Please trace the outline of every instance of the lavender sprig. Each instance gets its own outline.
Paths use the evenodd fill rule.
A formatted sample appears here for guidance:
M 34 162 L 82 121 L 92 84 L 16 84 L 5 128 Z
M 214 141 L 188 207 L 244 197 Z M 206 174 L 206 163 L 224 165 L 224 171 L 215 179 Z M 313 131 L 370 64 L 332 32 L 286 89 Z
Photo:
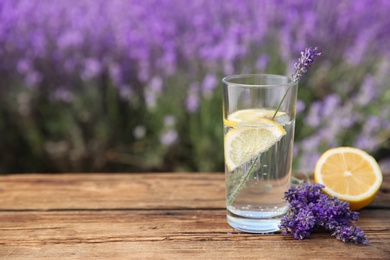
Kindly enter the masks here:
M 292 186 L 285 194 L 284 198 L 289 202 L 289 210 L 286 216 L 282 220 L 280 226 L 283 234 L 291 233 L 297 239 L 301 240 L 310 236 L 311 232 L 320 228 L 330 231 L 333 236 L 344 242 L 353 242 L 359 244 L 368 245 L 368 238 L 364 235 L 364 231 L 359 227 L 354 227 L 351 222 L 359 220 L 359 212 L 354 212 L 349 209 L 349 203 L 340 200 L 335 197 L 330 197 L 320 192 L 325 186 L 318 184 L 310 185 L 306 183 L 296 188 Z
M 299 81 L 303 75 L 303 74 L 307 72 L 309 68 L 314 62 L 315 57 L 320 56 L 322 52 L 318 51 L 318 47 L 313 48 L 309 47 L 310 48 L 305 48 L 305 50 L 301 52 L 301 56 L 298 60 L 294 65 L 296 69 L 295 73 L 291 74 L 292 81 L 295 83 Z M 272 118 L 272 120 L 273 120 L 280 109 L 280 108 L 292 85 L 290 85 L 286 91 L 274 114 Z
M 307 72 L 309 68 L 314 62 L 315 57 L 320 56 L 322 52 L 318 51 L 318 47 L 313 48 L 309 47 L 310 48 L 305 48 L 305 50 L 301 52 L 301 57 L 297 60 L 299 61 L 294 64 L 294 66 L 296 69 L 295 74 L 294 72 L 291 76 L 293 80 L 293 82 L 297 82 L 302 78 L 303 74 Z

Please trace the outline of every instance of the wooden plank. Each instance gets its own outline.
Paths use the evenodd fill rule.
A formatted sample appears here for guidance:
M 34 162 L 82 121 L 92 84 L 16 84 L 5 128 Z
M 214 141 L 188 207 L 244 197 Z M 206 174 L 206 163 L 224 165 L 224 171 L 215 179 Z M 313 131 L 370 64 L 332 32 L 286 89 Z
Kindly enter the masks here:
M 44 210 L 67 209 L 164 209 L 175 208 L 179 209 L 216 208 L 225 209 L 225 188 L 224 175 L 220 173 L 206 174 L 199 173 L 185 174 L 159 173 L 157 174 L 67 174 L 45 175 L 41 174 L 0 176 L 0 210 Z M 390 208 L 390 175 L 384 175 L 384 182 L 376 199 L 369 207 L 374 208 Z
M 161 173 L 159 174 L 68 174 L 44 175 L 40 174 L 0 176 L 0 210 L 43 210 L 66 209 L 152 209 L 175 208 L 189 209 L 194 208 L 225 208 L 225 188 L 224 177 L 223 173 L 207 174 L 189 174 Z
M 191 259 L 202 257 L 210 258 L 265 259 L 390 259 L 390 210 L 361 210 L 361 217 L 358 223 L 365 231 L 370 240 L 369 246 L 364 246 L 341 242 L 323 232 L 315 233 L 308 239 L 300 241 L 293 239 L 291 235 L 272 234 L 264 235 L 254 235 L 237 232 L 227 225 L 224 210 L 127 210 L 105 211 L 72 211 L 0 212 L 0 258 L 13 259 L 70 258 L 85 259 L 96 257 L 107 259 L 113 257 L 139 259 L 151 258 L 166 259 L 170 258 Z

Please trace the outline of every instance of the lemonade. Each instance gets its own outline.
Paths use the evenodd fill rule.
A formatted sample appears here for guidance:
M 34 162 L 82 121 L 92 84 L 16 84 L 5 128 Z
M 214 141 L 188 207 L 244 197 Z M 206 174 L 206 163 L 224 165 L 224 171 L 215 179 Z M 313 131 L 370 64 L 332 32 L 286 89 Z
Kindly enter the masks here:
M 287 202 L 283 200 L 284 192 L 289 189 L 290 183 L 292 154 L 295 120 L 291 120 L 287 113 L 279 111 L 272 120 L 275 110 L 261 109 L 247 109 L 237 111 L 224 118 L 225 150 L 225 162 L 228 220 L 230 225 L 244 231 L 262 230 L 264 232 L 277 231 L 281 219 L 286 213 L 288 208 Z

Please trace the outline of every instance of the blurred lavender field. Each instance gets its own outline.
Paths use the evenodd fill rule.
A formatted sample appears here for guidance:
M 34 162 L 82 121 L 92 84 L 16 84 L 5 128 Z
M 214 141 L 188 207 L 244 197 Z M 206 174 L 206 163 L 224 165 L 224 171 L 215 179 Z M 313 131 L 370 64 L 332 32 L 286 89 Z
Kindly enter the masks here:
M 366 150 L 378 160 L 384 173 L 390 171 L 390 1 L 384 0 L 267 0 L 190 0 L 73 0 L 63 1 L 41 0 L 0 0 L 0 173 L 25 172 L 223 171 L 223 140 L 220 79 L 227 74 L 258 73 L 290 74 L 293 70 L 293 64 L 305 47 L 318 45 L 323 54 L 300 82 L 294 165 L 296 171 L 312 172 L 316 161 L 322 152 L 329 148 L 339 146 L 353 146 Z

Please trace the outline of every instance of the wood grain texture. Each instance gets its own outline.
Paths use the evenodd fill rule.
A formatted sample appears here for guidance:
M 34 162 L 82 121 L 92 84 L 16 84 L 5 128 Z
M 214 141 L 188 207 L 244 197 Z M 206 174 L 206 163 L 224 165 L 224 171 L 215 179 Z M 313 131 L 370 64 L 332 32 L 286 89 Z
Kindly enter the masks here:
M 246 234 L 232 229 L 226 222 L 224 179 L 223 174 L 105 174 L 17 175 L 0 176 L 0 259 L 95 259 L 219 259 L 347 259 L 390 259 L 390 210 L 389 195 L 390 179 L 386 176 L 380 192 L 372 205 L 360 211 L 360 220 L 356 223 L 362 227 L 370 240 L 369 247 L 340 242 L 325 232 L 316 232 L 308 239 L 297 241 L 291 236 L 278 233 L 263 235 Z
M 201 173 L 182 174 L 176 173 L 158 173 L 156 174 L 66 174 L 44 175 L 40 174 L 22 175 L 12 175 L 0 176 L 0 210 L 44 210 L 67 209 L 156 209 L 177 208 L 186 209 L 209 208 L 225 208 L 225 188 L 224 175 L 220 173 L 213 173 L 209 174 Z M 390 175 L 384 175 L 384 181 L 375 201 L 369 206 L 373 208 L 390 208 Z
M 74 253 L 78 255 L 82 250 L 85 257 L 99 256 L 108 257 L 114 255 L 125 257 L 150 257 L 154 256 L 167 257 L 196 257 L 202 255 L 212 257 L 224 254 L 236 258 L 258 256 L 265 259 L 288 255 L 292 259 L 305 256 L 311 258 L 319 257 L 326 252 L 332 256 L 349 257 L 356 259 L 380 259 L 386 256 L 390 257 L 390 221 L 390 212 L 379 210 L 363 210 L 359 224 L 365 231 L 370 239 L 370 245 L 366 247 L 342 243 L 324 232 L 314 233 L 309 240 L 298 241 L 289 236 L 285 236 L 278 233 L 266 235 L 254 235 L 237 232 L 226 224 L 225 210 L 124 210 L 118 211 L 21 212 L 0 213 L 1 229 L 0 243 L 2 250 L 0 256 L 30 256 L 38 247 L 45 256 L 53 256 L 69 257 Z
M 225 190 L 224 175 L 220 173 L 216 174 L 192 174 L 163 173 L 159 174 L 76 174 L 42 175 L 37 174 L 25 175 L 9 175 L 0 177 L 0 210 L 43 210 L 66 209 L 130 209 L 189 208 L 223 208 L 225 204 L 224 194 Z

